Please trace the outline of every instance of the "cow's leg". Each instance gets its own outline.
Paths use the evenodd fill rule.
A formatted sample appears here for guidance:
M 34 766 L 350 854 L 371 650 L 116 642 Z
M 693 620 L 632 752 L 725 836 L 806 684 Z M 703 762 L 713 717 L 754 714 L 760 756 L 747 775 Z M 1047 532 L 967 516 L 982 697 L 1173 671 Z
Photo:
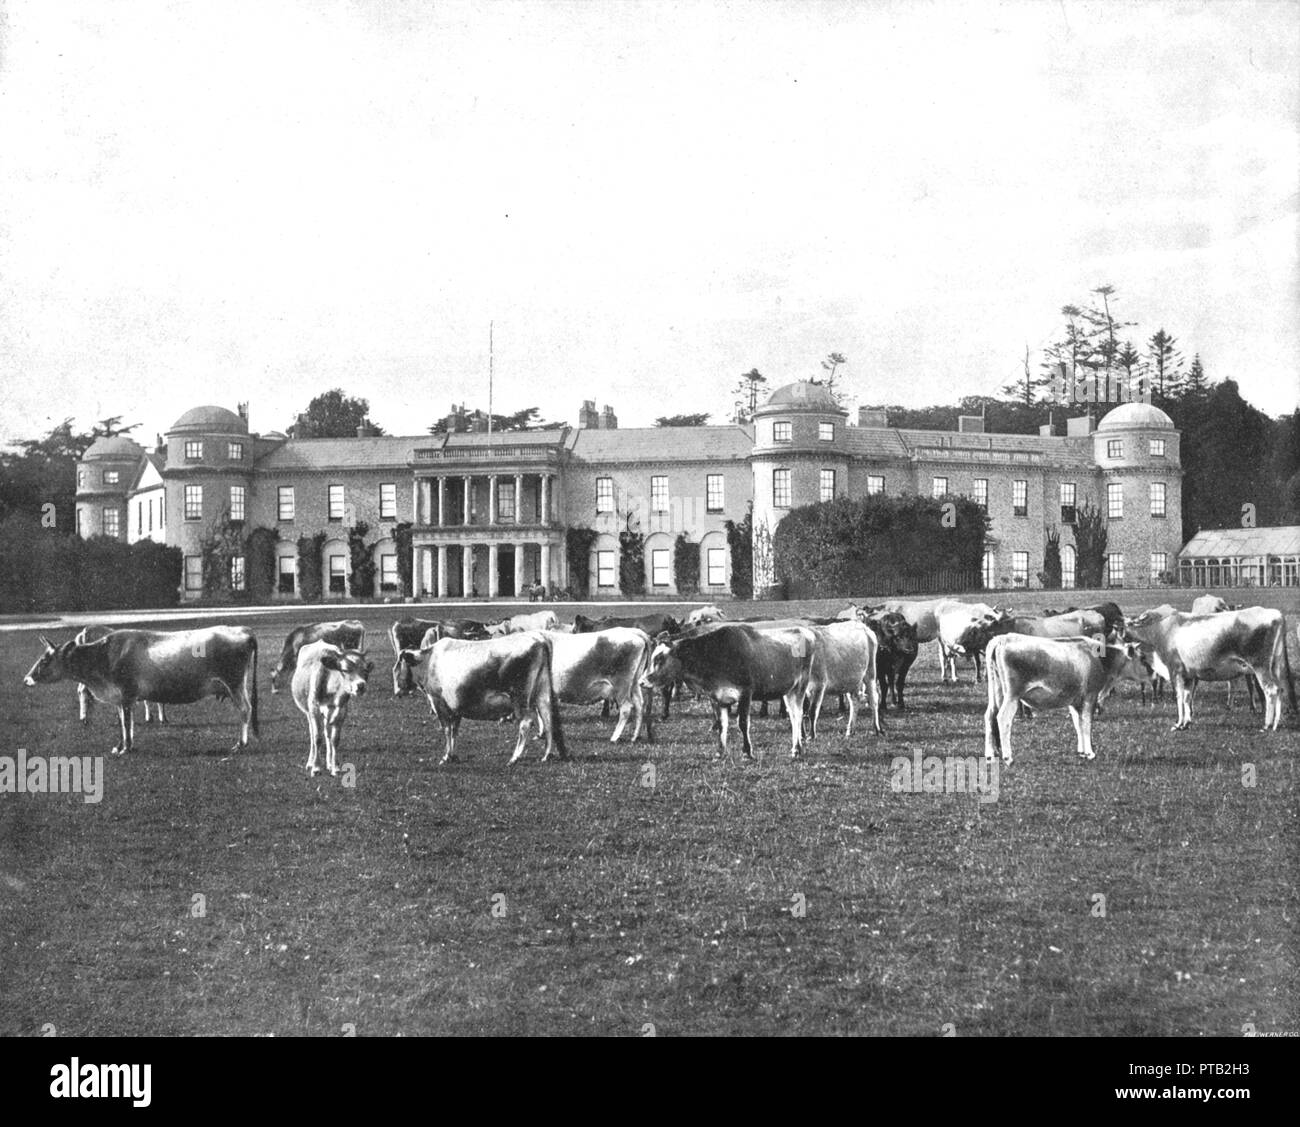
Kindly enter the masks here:
M 765 700 L 761 702 L 759 714 L 759 718 L 767 718 L 769 714 L 768 707 L 769 702 Z
M 527 745 L 528 735 L 532 722 L 532 711 L 529 710 L 515 716 L 518 721 L 518 736 L 514 752 L 507 764 L 512 766 L 520 759 Z
M 847 696 L 848 702 L 848 718 L 844 735 L 846 739 L 852 736 L 856 719 L 859 693 L 851 693 L 849 694 L 841 694 L 841 701 Z
M 878 682 L 870 678 L 865 681 L 864 687 L 868 695 L 868 701 L 871 707 L 873 727 L 876 734 L 883 734 L 884 730 L 881 718 L 881 712 L 884 706 Z
M 998 705 L 995 693 L 991 689 L 985 713 L 985 756 L 986 762 L 992 762 L 1000 741 L 1000 733 L 995 734 L 994 726 L 997 722 L 998 710 Z
M 1191 723 L 1191 705 L 1194 688 L 1194 681 L 1191 685 L 1181 669 L 1175 675 L 1174 688 L 1177 704 L 1177 721 L 1172 730 L 1176 731 L 1185 730 Z
M 655 743 L 655 738 L 653 727 L 654 699 L 653 690 L 648 688 L 638 688 L 636 697 L 638 710 L 638 734 L 643 724 L 647 743 Z M 638 737 L 634 733 L 633 742 Z
M 714 730 L 719 743 L 718 758 L 725 758 L 727 751 L 728 728 L 730 716 L 730 710 L 727 705 L 715 705 L 715 717 Z M 737 725 L 741 728 L 740 715 L 747 715 L 748 710 L 737 713 Z
M 610 739 L 611 744 L 617 742 L 634 710 L 632 694 L 628 694 L 619 706 L 618 719 Z M 632 740 L 635 741 L 635 729 Z
M 1008 766 L 1012 763 L 1011 731 L 1018 703 L 1016 699 L 1008 695 L 1001 702 L 998 709 L 997 716 L 1002 762 Z
M 802 714 L 805 710 L 809 718 L 809 740 L 815 740 L 817 735 L 817 727 L 826 694 L 826 688 L 825 683 L 811 688 L 806 694 L 800 694 L 800 708 L 801 712 L 798 743 L 802 748 L 803 740 L 803 731 Z M 789 707 L 790 693 L 782 697 L 783 712 L 787 712 L 793 722 L 794 716 Z
M 737 725 L 741 733 L 743 751 L 746 759 L 754 759 L 751 739 L 750 708 L 752 698 L 749 693 L 742 693 L 737 708 Z
M 611 705 L 609 699 L 602 700 L 602 709 L 600 717 L 603 721 L 609 718 L 611 711 Z
M 662 708 L 661 719 L 666 722 L 669 717 L 670 711 L 670 704 L 674 689 L 674 685 L 668 685 L 662 689 Z
M 795 688 L 784 695 L 783 700 L 789 715 L 792 737 L 791 759 L 799 758 L 803 749 L 803 740 L 802 715 L 804 704 L 804 694 Z M 813 728 L 815 733 L 816 716 L 819 711 L 826 690 L 822 685 L 814 694 L 815 698 L 813 709 Z
M 344 716 L 343 711 L 340 709 L 332 718 L 327 728 L 327 756 L 326 769 L 331 776 L 338 776 L 337 756 Z
M 1281 689 L 1271 668 L 1264 666 L 1255 669 L 1253 674 L 1247 673 L 1248 677 L 1258 677 L 1265 701 L 1263 731 L 1277 730 L 1282 710 Z
M 1095 758 L 1095 752 L 1092 742 L 1092 729 L 1095 706 L 1095 699 L 1086 699 L 1082 709 L 1082 736 L 1086 753 L 1084 758 L 1091 760 Z
M 85 683 L 78 683 L 77 690 L 79 709 L 79 718 L 82 726 L 89 726 L 90 716 L 93 704 L 93 698 Z
M 118 708 L 121 733 L 121 741 L 120 746 L 112 748 L 110 754 L 116 755 L 128 753 L 133 748 L 133 701 L 127 700 L 121 703 Z
M 308 713 L 309 735 L 309 754 L 305 766 L 305 770 L 309 776 L 314 776 L 319 773 L 318 761 L 319 757 L 319 745 L 322 725 L 320 717 L 315 707 L 311 707 Z

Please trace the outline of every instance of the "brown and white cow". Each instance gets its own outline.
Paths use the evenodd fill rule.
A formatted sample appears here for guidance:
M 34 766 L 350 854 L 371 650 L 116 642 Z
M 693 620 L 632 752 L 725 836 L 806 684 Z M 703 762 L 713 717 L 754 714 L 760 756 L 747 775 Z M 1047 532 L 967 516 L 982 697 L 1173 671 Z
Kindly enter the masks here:
M 252 631 L 243 627 L 217 626 L 194 630 L 169 632 L 120 629 L 95 642 L 80 644 L 74 639 L 56 647 L 41 635 L 45 650 L 23 680 L 29 686 L 72 678 L 86 685 L 97 701 L 118 706 L 122 744 L 111 749 L 111 754 L 123 754 L 133 749 L 133 704 L 140 699 L 166 704 L 194 703 L 211 695 L 229 695 L 241 713 L 241 736 L 236 751 L 248 746 L 250 732 L 259 735 L 256 676 L 257 640 Z
M 488 636 L 497 637 L 532 631 L 544 631 L 554 629 L 559 623 L 557 614 L 551 610 L 515 615 L 486 626 Z
M 338 775 L 337 754 L 342 726 L 352 699 L 363 694 L 373 666 L 362 652 L 343 648 L 324 641 L 306 643 L 299 651 L 291 686 L 293 701 L 308 719 L 310 749 L 305 768 L 310 777 L 319 774 L 319 750 L 322 739 L 325 745 L 326 769 L 331 776 Z
M 941 680 L 957 682 L 956 669 L 957 643 L 962 633 L 973 624 L 993 622 L 999 615 L 992 606 L 982 603 L 967 604 L 953 598 L 940 598 L 931 600 L 892 601 L 884 603 L 880 609 L 901 614 L 915 628 L 918 644 L 936 640 L 939 644 L 941 667 Z M 976 665 L 976 681 L 979 676 L 980 650 L 970 654 Z
M 842 694 L 848 699 L 849 715 L 845 733 L 846 738 L 852 735 L 856 719 L 858 702 L 864 695 L 871 708 L 873 727 L 878 734 L 883 732 L 879 716 L 880 704 L 877 676 L 877 658 L 879 643 L 876 635 L 863 621 L 838 622 L 810 627 L 816 637 L 816 655 L 809 687 L 810 717 L 810 735 L 815 738 L 822 705 L 827 692 Z
M 1107 643 L 1103 637 L 1047 638 L 1005 633 L 991 639 L 986 649 L 988 703 L 985 715 L 985 758 L 991 760 L 999 749 L 1003 763 L 1012 763 L 1011 726 L 1021 701 L 1036 710 L 1068 707 L 1076 730 L 1078 756 L 1089 760 L 1095 757 L 1091 739 L 1091 727 L 1099 696 L 1129 671 L 1133 662 L 1142 663 L 1140 647 L 1134 643 Z M 1142 677 L 1140 668 L 1131 675 Z
M 1263 690 L 1265 701 L 1264 731 L 1276 730 L 1282 713 L 1281 690 L 1284 684 L 1292 711 L 1297 706 L 1285 640 L 1286 624 L 1282 611 L 1270 608 L 1251 607 L 1240 610 L 1201 615 L 1147 612 L 1128 622 L 1129 635 L 1153 646 L 1153 667 L 1174 685 L 1179 714 L 1173 730 L 1184 730 L 1192 723 L 1191 690 L 1196 680 L 1228 680 L 1252 671 Z
M 340 620 L 305 625 L 294 628 L 286 637 L 278 664 L 271 674 L 271 690 L 274 695 L 278 693 L 281 680 L 292 675 L 296 667 L 297 657 L 302 646 L 319 641 L 325 641 L 342 648 L 359 650 L 364 646 L 365 629 L 364 624 L 358 620 Z
M 405 649 L 418 648 L 430 630 L 435 630 L 434 641 L 441 637 L 448 637 L 466 640 L 483 640 L 490 636 L 486 624 L 473 620 L 455 619 L 428 620 L 412 617 L 407 617 L 394 622 L 389 629 L 389 637 L 395 656 Z
M 653 648 L 652 639 L 643 631 L 632 628 L 614 628 L 589 634 L 548 632 L 552 645 L 552 677 L 555 693 L 562 704 L 590 704 L 605 702 L 618 709 L 618 718 L 609 742 L 617 742 L 630 718 L 634 721 L 631 742 L 636 742 L 644 727 L 647 742 L 654 741 L 651 696 L 641 683 Z M 544 715 L 538 713 L 538 739 L 545 733 Z
M 89 726 L 93 707 L 94 699 L 86 685 L 78 682 L 77 691 L 79 710 L 79 720 L 83 726 Z M 75 636 L 75 640 L 81 644 L 100 640 L 113 632 L 114 628 L 105 626 L 86 626 Z M 146 700 L 142 702 L 145 724 L 151 723 L 151 708 L 156 714 L 158 724 L 167 724 L 164 706 Z
M 518 726 L 518 738 L 510 764 L 517 762 L 525 750 L 532 718 L 539 714 L 545 718 L 545 761 L 556 751 L 560 759 L 568 758 L 553 677 L 553 637 L 539 630 L 476 641 L 442 638 L 424 652 L 404 650 L 398 660 L 412 669 L 422 660 L 426 662 L 422 687 L 431 710 L 438 720 L 444 736 L 444 753 L 440 764 L 455 758 L 456 739 L 462 719 L 497 720 L 509 716 Z

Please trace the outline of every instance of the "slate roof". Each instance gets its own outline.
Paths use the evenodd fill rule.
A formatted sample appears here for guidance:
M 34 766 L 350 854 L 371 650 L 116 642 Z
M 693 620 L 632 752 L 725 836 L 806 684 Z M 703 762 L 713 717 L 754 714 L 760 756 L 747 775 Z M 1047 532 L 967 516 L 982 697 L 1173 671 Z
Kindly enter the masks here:
M 570 448 L 575 459 L 584 461 L 606 463 L 711 461 L 738 461 L 746 463 L 753 447 L 752 428 L 736 425 L 720 426 L 631 428 L 606 430 L 585 428 L 575 431 L 571 437 Z
M 1096 470 L 1091 437 L 1084 436 L 1067 438 L 1049 436 L 988 433 L 967 433 L 931 430 L 869 427 L 846 427 L 846 443 L 852 456 L 868 459 L 952 458 L 963 461 L 964 453 L 970 451 L 972 464 L 991 460 L 995 464 L 1002 460 L 1016 462 L 1015 455 L 1039 455 L 1047 465 L 1071 469 Z
M 258 459 L 255 464 L 258 471 L 268 472 L 277 471 L 340 469 L 357 470 L 405 467 L 415 449 L 439 445 L 442 436 L 395 436 L 355 437 L 331 439 L 298 439 L 286 441 Z
M 1300 555 L 1300 525 L 1289 526 L 1200 530 L 1179 553 L 1180 558 L 1209 557 L 1250 557 L 1266 555 Z

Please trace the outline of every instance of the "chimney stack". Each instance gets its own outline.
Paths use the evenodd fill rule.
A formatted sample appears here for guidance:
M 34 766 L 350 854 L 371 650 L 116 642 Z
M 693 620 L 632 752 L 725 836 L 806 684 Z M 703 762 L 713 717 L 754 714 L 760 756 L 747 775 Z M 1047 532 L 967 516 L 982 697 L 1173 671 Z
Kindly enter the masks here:
M 618 425 L 617 418 L 611 406 L 606 404 L 603 409 L 600 425 L 603 429 L 617 429 Z
M 579 419 L 578 424 L 579 428 L 596 429 L 600 426 L 599 416 L 596 410 L 595 401 L 585 399 L 579 412 Z
M 244 401 L 237 404 L 237 412 L 241 419 L 247 424 L 249 421 L 249 405 L 248 401 Z
M 372 437 L 378 435 L 378 430 L 371 423 L 367 416 L 356 429 L 356 433 L 358 438 Z

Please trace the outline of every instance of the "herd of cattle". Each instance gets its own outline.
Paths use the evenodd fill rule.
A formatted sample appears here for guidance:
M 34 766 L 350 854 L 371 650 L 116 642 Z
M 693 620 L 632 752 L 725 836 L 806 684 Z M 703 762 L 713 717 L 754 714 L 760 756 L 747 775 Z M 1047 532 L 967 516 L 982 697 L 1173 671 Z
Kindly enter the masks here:
M 631 739 L 653 741 L 654 694 L 662 694 L 662 717 L 667 718 L 673 696 L 690 691 L 710 702 L 719 754 L 726 755 L 730 720 L 740 729 L 744 755 L 751 759 L 750 704 L 779 701 L 789 720 L 793 758 L 815 737 L 824 699 L 832 693 L 849 709 L 845 736 L 853 734 L 859 704 L 869 707 L 876 733 L 889 702 L 904 710 L 906 677 L 922 644 L 937 641 L 943 679 L 956 682 L 959 656 L 986 667 L 985 755 L 1011 763 L 1011 724 L 1018 710 L 1068 708 L 1076 730 L 1078 755 L 1092 760 L 1092 718 L 1119 680 L 1130 679 L 1154 690 L 1171 683 L 1177 697 L 1177 731 L 1188 727 L 1196 683 L 1244 678 L 1253 711 L 1257 683 L 1265 700 L 1264 730 L 1277 730 L 1284 686 L 1293 712 L 1297 709 L 1281 610 L 1232 606 L 1206 595 L 1186 615 L 1165 604 L 1127 619 L 1114 603 L 1031 616 L 950 598 L 847 607 L 838 617 L 728 620 L 716 606 L 696 608 L 681 622 L 666 614 L 560 623 L 552 610 L 491 622 L 402 618 L 390 628 L 395 695 L 422 691 L 444 734 L 443 763 L 454 757 L 461 720 L 513 720 L 518 733 L 510 764 L 523 754 L 534 719 L 547 757 L 567 758 L 560 705 L 601 704 L 618 712 L 611 742 L 631 724 Z M 117 706 L 122 728 L 117 754 L 133 749 L 135 702 L 157 706 L 192 703 L 212 695 L 231 698 L 241 714 L 240 750 L 258 732 L 257 639 L 248 628 L 223 625 L 175 632 L 89 627 L 58 647 L 42 636 L 44 651 L 25 677 L 27 686 L 69 679 L 77 681 L 82 723 L 88 723 L 92 699 Z M 336 775 L 340 733 L 351 700 L 364 692 L 373 667 L 364 650 L 365 626 L 357 620 L 302 625 L 289 633 L 270 680 L 273 694 L 285 683 L 307 719 L 311 746 L 306 771 L 318 775 L 321 744 L 328 773 Z

